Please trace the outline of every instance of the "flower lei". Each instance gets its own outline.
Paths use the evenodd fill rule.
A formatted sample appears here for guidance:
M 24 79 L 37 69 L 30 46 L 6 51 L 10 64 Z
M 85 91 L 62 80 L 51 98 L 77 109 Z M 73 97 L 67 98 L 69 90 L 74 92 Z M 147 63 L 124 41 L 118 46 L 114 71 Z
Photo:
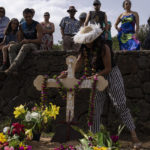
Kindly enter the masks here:
M 42 83 L 41 97 L 41 106 L 45 106 L 47 103 L 47 88 L 48 90 L 47 85 L 48 75 L 45 75 L 44 78 L 43 85 Z
M 59 86 L 59 93 L 64 101 L 65 100 L 67 99 L 67 94 L 66 96 L 65 91 L 69 92 L 76 91 L 80 88 L 79 87 L 82 83 L 87 77 L 89 74 L 89 70 L 88 66 L 89 62 L 87 54 L 86 49 L 84 49 L 84 59 L 85 57 L 84 62 L 85 66 L 84 70 L 84 74 L 74 86 L 73 88 L 65 88 L 64 86 L 60 80 L 57 75 L 54 75 L 53 77 L 56 81 L 56 82 Z M 89 127 L 93 125 L 94 108 L 94 102 L 96 90 L 97 80 L 98 82 L 98 80 L 96 75 L 93 79 L 92 88 L 90 95 L 89 109 L 88 114 L 88 125 Z M 42 86 L 41 99 L 43 106 L 46 104 L 47 100 L 47 84 L 48 76 L 47 74 L 44 78 L 43 84 Z M 92 68 L 92 74 L 93 76 L 96 72 L 94 65 Z

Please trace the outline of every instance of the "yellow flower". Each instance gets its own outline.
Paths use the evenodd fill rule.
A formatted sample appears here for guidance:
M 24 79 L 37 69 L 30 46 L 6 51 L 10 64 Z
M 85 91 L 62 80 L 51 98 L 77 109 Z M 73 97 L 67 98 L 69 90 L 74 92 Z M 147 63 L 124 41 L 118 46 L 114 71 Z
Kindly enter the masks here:
M 93 150 L 108 150 L 108 148 L 106 147 L 93 147 Z
M 53 118 L 56 119 L 56 115 L 60 114 L 59 113 L 59 111 L 60 107 L 56 107 L 58 106 L 51 104 L 53 103 L 50 103 L 51 105 L 52 112 L 51 117 L 55 117 Z
M 49 103 L 51 104 L 51 109 L 49 111 L 48 107 L 46 108 L 42 114 L 42 116 L 53 117 L 55 120 L 56 118 L 56 117 L 59 113 L 59 111 L 60 107 L 56 107 L 58 106 L 52 104 L 53 103 Z
M 43 116 L 45 117 L 43 118 L 45 125 L 48 121 L 48 120 L 47 116 Z
M 25 110 L 23 105 L 18 106 L 20 107 L 16 107 L 14 112 L 15 118 L 18 118 L 20 115 L 25 113 Z
M 2 133 L 0 133 L 0 143 L 2 143 L 2 144 L 6 142 L 7 140 L 6 141 L 6 136 Z
M 33 136 L 32 131 L 32 129 L 28 129 L 30 130 L 26 130 L 25 135 L 27 135 L 27 138 L 30 140 L 32 140 Z

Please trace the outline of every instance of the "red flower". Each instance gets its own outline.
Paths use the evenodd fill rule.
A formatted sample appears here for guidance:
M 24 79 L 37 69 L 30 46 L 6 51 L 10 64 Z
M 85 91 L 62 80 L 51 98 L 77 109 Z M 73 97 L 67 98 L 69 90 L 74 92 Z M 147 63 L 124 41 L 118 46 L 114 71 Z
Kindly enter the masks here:
M 6 141 L 3 145 L 4 147 L 9 145 L 8 141 L 7 143 Z
M 24 129 L 24 125 L 22 125 L 18 123 L 14 123 L 12 124 L 13 128 L 12 133 L 13 135 L 16 134 L 20 135 L 21 133 L 25 133 Z

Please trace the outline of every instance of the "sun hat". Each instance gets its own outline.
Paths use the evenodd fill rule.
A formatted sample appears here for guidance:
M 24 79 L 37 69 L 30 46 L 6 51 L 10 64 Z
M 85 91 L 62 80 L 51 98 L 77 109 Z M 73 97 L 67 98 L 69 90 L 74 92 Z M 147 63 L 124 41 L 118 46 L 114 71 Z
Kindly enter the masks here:
M 90 24 L 90 25 L 83 27 L 81 27 L 79 31 L 73 38 L 75 43 L 84 44 L 91 43 L 100 36 L 103 32 L 103 30 L 101 29 L 99 24 Z

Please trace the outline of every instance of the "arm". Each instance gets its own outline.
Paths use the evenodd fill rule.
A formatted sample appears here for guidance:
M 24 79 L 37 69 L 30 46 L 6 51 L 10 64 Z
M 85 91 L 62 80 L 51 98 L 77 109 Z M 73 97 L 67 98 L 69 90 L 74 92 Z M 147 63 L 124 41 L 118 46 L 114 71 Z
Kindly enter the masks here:
M 106 50 L 104 55 L 103 53 L 102 61 L 103 59 L 104 67 L 105 67 L 102 71 L 97 74 L 98 75 L 102 75 L 100 76 L 106 75 L 110 73 L 112 68 L 111 67 L 111 56 L 110 49 L 106 44 L 105 46 Z
M 80 53 L 77 59 L 76 67 L 75 68 L 75 72 L 77 72 L 81 67 L 83 62 L 83 58 L 81 54 Z
M 6 40 L 6 35 L 5 35 L 3 40 L 0 44 L 0 46 L 4 45 Z
M 105 31 L 108 32 L 108 26 L 107 15 L 105 13 Z
M 90 11 L 87 16 L 85 21 L 84 26 L 87 26 L 90 19 Z
M 105 13 L 105 33 L 106 31 L 105 36 L 106 41 L 108 38 L 108 26 L 107 15 Z
M 51 29 L 47 29 L 43 28 L 44 33 L 50 34 L 54 34 L 52 33 L 55 32 L 55 28 L 53 23 L 51 23 Z
M 60 28 L 62 37 L 64 37 L 64 29 L 62 27 Z
M 134 12 L 135 17 L 136 21 L 136 34 L 138 34 L 139 28 L 139 16 L 137 12 Z
M 116 24 L 115 22 L 115 27 L 118 32 L 119 32 L 120 28 L 119 30 L 118 25 L 121 21 L 121 19 L 120 19 L 122 15 L 122 13 L 117 19 Z

